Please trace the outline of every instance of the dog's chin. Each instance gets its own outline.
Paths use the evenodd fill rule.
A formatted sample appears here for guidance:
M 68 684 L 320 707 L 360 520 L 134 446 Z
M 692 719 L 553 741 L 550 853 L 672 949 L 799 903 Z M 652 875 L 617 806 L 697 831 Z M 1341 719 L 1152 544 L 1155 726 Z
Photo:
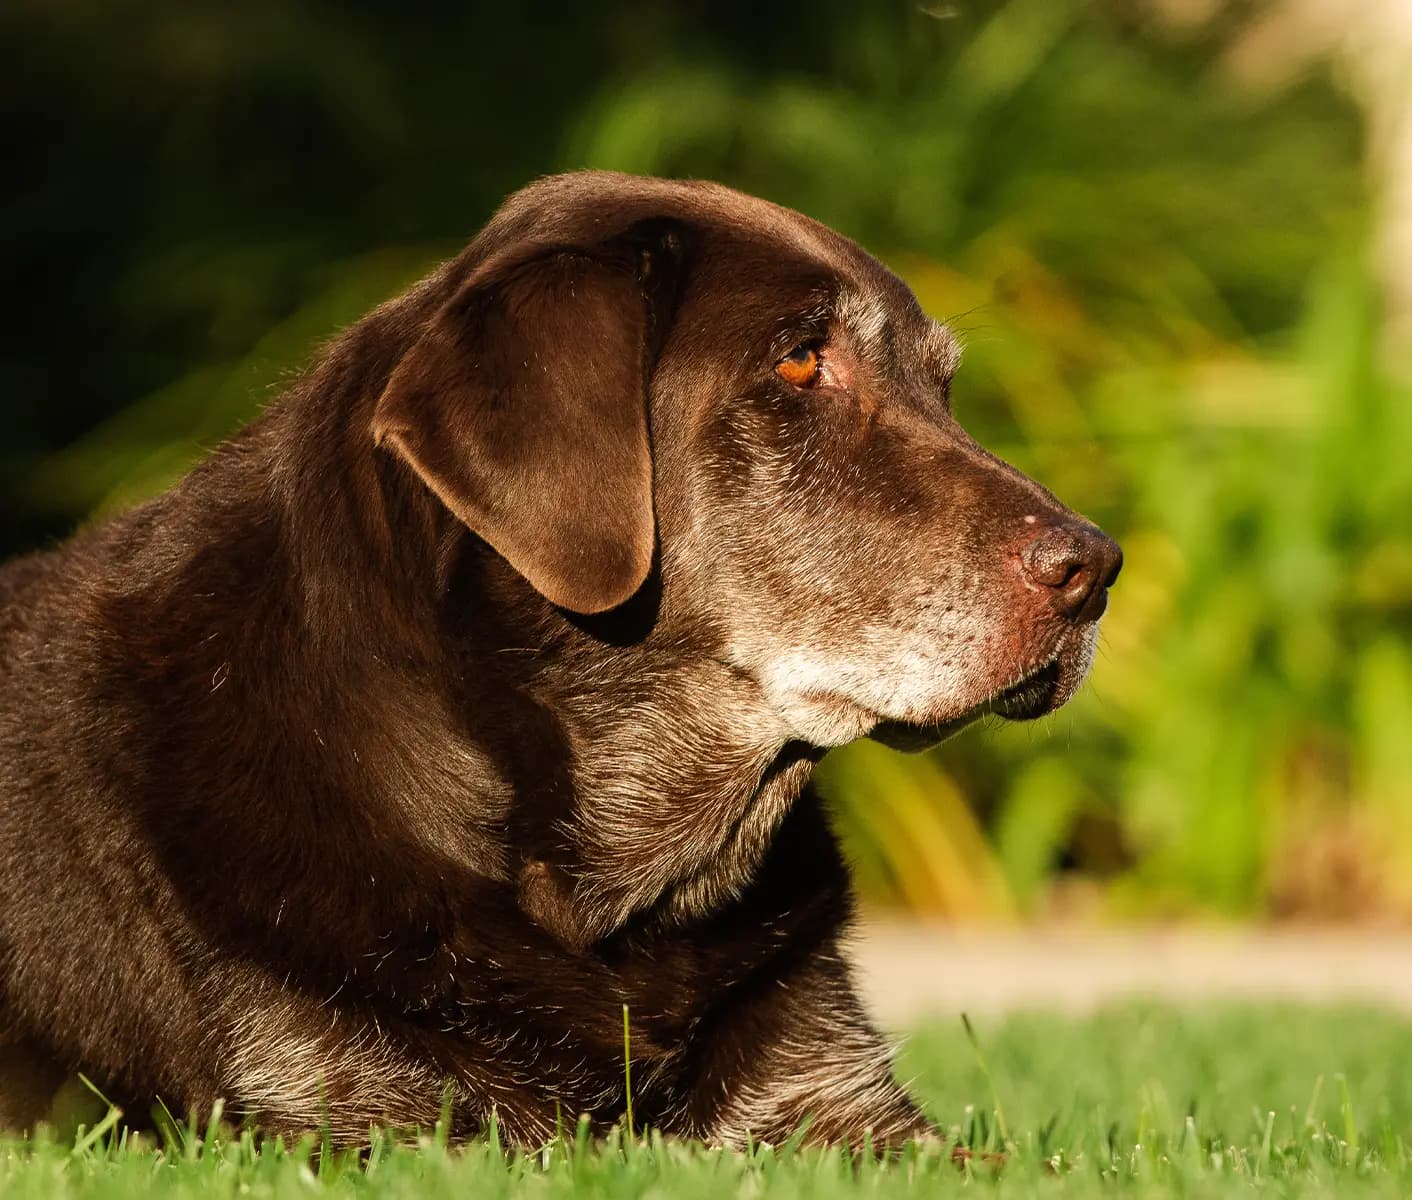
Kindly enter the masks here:
M 1048 656 L 1018 678 L 999 682 L 970 702 L 953 696 L 936 700 L 928 713 L 916 720 L 885 715 L 868 703 L 831 690 L 813 689 L 785 692 L 775 705 L 782 724 L 792 739 L 823 748 L 840 746 L 865 736 L 895 749 L 913 753 L 932 747 L 984 716 L 993 715 L 1016 721 L 1034 720 L 1054 712 L 1073 696 L 1091 664 L 1095 638 L 1093 634 L 1061 639 Z
M 872 740 L 882 743 L 890 748 L 908 753 L 916 753 L 932 748 L 961 730 L 984 714 L 984 710 L 976 709 L 953 720 L 937 723 L 910 723 L 902 721 L 886 720 L 880 722 L 866 735 Z
M 996 715 L 1015 721 L 1034 720 L 1054 712 L 1073 695 L 1087 670 L 1087 654 L 1065 654 L 1061 652 L 1019 680 L 996 691 L 958 716 L 938 721 L 911 722 L 890 720 L 881 721 L 869 732 L 869 737 L 892 748 L 913 753 L 931 748 L 983 716 Z

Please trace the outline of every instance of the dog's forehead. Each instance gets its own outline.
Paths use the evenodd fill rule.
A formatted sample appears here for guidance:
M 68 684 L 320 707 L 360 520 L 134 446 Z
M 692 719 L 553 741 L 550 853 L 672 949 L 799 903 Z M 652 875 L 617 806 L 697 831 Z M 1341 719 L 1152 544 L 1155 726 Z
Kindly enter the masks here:
M 926 315 L 908 284 L 861 246 L 835 230 L 793 210 L 721 186 L 740 231 L 753 240 L 763 238 L 771 240 L 783 254 L 814 266 L 820 278 L 830 282 L 832 316 L 861 342 L 870 346 L 912 338 L 918 350 L 950 371 L 958 365 L 962 347 L 948 326 Z
M 798 212 L 726 189 L 733 201 L 722 222 L 734 234 L 757 245 L 769 245 L 783 262 L 811 269 L 822 281 L 826 279 L 837 296 L 854 296 L 855 316 L 864 317 L 867 306 L 882 310 L 915 307 L 915 299 L 907 286 L 859 244 L 828 226 Z
M 588 170 L 539 180 L 509 199 L 466 253 L 471 261 L 518 239 L 542 247 L 587 243 L 647 220 L 681 221 L 701 236 L 716 279 L 727 275 L 734 291 L 745 281 L 763 305 L 798 302 L 813 312 L 823 308 L 863 346 L 908 345 L 949 370 L 959 359 L 959 348 L 949 329 L 925 316 L 908 285 L 855 241 L 797 210 L 711 181 L 659 179 Z M 782 289 L 771 298 L 774 283 Z
M 909 286 L 864 248 L 837 231 L 795 211 L 719 185 L 707 185 L 717 195 L 719 207 L 712 214 L 718 229 L 755 245 L 773 248 L 785 262 L 812 268 L 820 281 L 828 281 L 833 316 L 864 344 L 911 336 L 925 352 L 951 369 L 959 362 L 961 348 L 950 328 L 926 315 Z

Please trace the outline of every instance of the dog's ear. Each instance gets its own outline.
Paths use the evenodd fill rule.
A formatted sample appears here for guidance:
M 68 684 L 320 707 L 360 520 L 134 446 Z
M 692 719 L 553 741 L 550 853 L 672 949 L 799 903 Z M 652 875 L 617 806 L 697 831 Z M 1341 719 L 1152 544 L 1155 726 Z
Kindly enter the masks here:
M 639 240 L 627 239 L 594 249 L 538 248 L 528 257 L 508 253 L 482 265 L 432 320 L 427 330 L 396 367 L 375 409 L 373 436 L 397 452 L 446 506 L 551 602 L 578 613 L 598 613 L 623 603 L 642 585 L 652 564 L 655 536 L 646 386 L 654 341 L 654 251 Z

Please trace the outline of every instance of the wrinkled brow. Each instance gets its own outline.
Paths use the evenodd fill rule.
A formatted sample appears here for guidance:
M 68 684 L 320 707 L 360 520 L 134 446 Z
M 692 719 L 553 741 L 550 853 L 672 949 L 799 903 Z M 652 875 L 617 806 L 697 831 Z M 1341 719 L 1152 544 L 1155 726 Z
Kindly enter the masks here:
M 928 318 L 924 335 L 929 353 L 934 357 L 946 376 L 951 376 L 959 366 L 963 353 L 963 347 L 950 328 L 943 323 Z
M 837 298 L 836 317 L 862 345 L 865 353 L 885 361 L 894 359 L 899 345 L 898 328 L 888 305 L 876 298 L 846 291 Z M 919 339 L 918 349 L 947 378 L 954 372 L 961 361 L 962 347 L 948 326 L 916 312 L 907 314 L 909 333 Z

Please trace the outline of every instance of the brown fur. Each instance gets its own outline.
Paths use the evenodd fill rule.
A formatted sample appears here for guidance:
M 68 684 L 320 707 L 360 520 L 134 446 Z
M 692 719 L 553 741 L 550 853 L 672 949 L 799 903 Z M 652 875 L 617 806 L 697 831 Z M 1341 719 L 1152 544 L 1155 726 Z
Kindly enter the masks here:
M 851 910 L 846 870 L 807 777 L 824 748 L 866 734 L 930 744 L 983 711 L 1030 717 L 1064 702 L 1085 670 L 1117 549 L 1040 488 L 969 441 L 945 405 L 957 348 L 894 277 L 850 242 L 803 217 L 717 186 L 588 173 L 541 181 L 512 198 L 460 257 L 338 338 L 282 400 L 162 497 L 0 573 L 0 1061 L 33 1064 L 30 1080 L 82 1068 L 118 1096 L 202 1110 L 218 1099 L 267 1130 L 294 1133 L 327 1123 L 340 1141 L 434 1120 L 448 1085 L 458 1132 L 478 1130 L 494 1110 L 507 1137 L 528 1144 L 550 1136 L 558 1112 L 607 1125 L 623 1109 L 622 1005 L 631 1011 L 636 1113 L 666 1132 L 723 1141 L 784 1137 L 807 1116 L 818 1140 L 899 1139 L 927 1130 L 854 996 L 840 944 Z M 818 387 L 791 386 L 772 367 L 803 341 L 818 345 L 826 371 Z M 0 1116 L 24 1125 L 38 1105 L 10 1085 Z

